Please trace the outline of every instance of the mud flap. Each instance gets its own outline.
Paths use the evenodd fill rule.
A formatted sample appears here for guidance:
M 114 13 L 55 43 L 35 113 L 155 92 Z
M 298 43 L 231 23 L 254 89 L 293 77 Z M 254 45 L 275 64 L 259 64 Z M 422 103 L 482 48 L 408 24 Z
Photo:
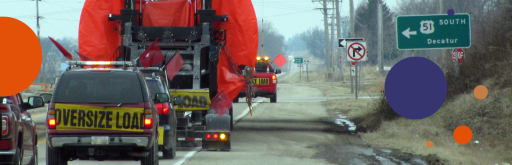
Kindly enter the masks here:
M 218 132 L 222 132 L 229 133 L 230 131 L 231 116 L 229 114 L 225 114 L 222 116 L 220 116 L 216 114 L 211 112 L 213 110 L 210 110 L 210 113 L 205 116 L 206 122 L 206 130 L 202 141 L 202 149 L 205 150 L 216 150 L 229 151 L 231 148 L 230 143 L 230 139 L 228 138 L 227 140 L 223 141 L 217 140 L 219 141 L 206 140 L 206 137 L 204 137 L 209 132 L 213 133 Z

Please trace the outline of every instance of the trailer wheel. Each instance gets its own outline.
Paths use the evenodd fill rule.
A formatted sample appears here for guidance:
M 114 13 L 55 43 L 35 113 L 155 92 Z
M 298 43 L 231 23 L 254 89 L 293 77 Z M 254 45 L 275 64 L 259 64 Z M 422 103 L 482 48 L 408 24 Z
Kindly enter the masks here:
M 277 93 L 276 93 L 270 98 L 270 102 L 273 103 L 277 102 Z

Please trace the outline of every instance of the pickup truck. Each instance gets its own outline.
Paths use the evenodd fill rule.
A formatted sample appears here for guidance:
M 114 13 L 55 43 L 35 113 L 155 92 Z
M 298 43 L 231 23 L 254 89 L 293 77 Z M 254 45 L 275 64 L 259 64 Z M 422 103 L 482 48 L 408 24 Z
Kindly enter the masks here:
M 28 98 L 28 103 L 24 103 L 20 93 L 14 95 L 5 97 L 0 97 L 0 111 L 1 121 L 0 125 L 1 129 L 0 148 L 0 164 L 16 165 L 27 164 L 32 165 L 37 164 L 37 137 L 35 124 L 32 120 L 30 114 L 27 110 L 44 106 L 43 98 L 36 96 L 32 96 Z
M 252 74 L 253 94 L 253 98 L 259 97 L 263 97 L 270 98 L 270 102 L 275 103 L 277 100 L 277 83 L 278 83 L 276 74 L 280 74 L 282 70 L 278 69 L 274 69 L 270 62 L 269 57 L 265 56 L 264 58 L 258 57 Z M 248 88 L 246 85 L 241 91 L 237 98 L 233 100 L 234 103 L 238 103 L 238 99 L 246 96 L 246 92 Z

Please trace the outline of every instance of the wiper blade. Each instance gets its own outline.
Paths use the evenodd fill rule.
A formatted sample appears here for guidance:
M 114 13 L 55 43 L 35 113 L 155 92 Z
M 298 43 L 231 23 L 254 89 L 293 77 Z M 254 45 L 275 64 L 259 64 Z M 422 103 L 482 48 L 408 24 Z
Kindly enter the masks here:
M 116 105 L 106 105 L 103 107 L 120 107 L 124 104 L 122 103 L 120 103 Z

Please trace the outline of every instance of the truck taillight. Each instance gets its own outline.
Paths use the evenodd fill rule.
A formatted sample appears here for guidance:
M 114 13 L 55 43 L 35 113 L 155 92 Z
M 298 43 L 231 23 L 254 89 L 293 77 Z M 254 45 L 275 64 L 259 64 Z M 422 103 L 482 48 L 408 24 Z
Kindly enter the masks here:
M 152 127 L 152 119 L 150 118 L 145 118 L 144 121 L 144 128 L 149 129 L 153 128 Z
M 212 131 L 214 132 L 210 132 L 206 133 L 205 137 L 204 137 L 205 139 L 203 140 L 210 141 L 227 141 L 229 138 L 230 133 L 228 132 L 223 132 L 225 131 L 220 132 Z
M 2 128 L 2 136 L 3 136 L 7 135 L 8 131 L 8 128 L 9 124 L 8 126 L 9 122 L 8 124 L 9 118 L 6 116 L 2 116 L 2 126 L 1 124 Z
M 277 83 L 276 76 L 277 75 L 272 75 L 272 79 L 274 84 Z
M 158 114 L 168 114 L 169 112 L 169 105 L 165 103 L 161 104 L 157 104 L 155 105 L 158 110 Z
M 47 120 L 48 124 L 48 128 L 51 129 L 55 129 L 56 125 L 56 121 L 55 118 L 50 118 Z

